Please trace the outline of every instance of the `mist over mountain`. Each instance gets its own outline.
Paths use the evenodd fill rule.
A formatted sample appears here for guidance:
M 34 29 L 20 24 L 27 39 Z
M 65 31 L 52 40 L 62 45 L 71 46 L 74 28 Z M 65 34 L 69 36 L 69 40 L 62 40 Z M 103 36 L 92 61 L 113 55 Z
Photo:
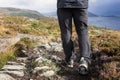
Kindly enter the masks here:
M 8 7 L 0 7 L 0 14 L 12 16 L 23 16 L 31 18 L 38 18 L 43 17 L 43 14 L 42 14 L 37 11 L 25 9 L 14 8 Z

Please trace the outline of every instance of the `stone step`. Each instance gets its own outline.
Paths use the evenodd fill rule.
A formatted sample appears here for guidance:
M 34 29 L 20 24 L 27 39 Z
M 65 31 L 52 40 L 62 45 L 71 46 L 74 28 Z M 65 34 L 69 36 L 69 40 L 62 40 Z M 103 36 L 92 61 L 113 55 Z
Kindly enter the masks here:
M 25 66 L 21 65 L 7 65 L 3 66 L 4 67 L 0 70 L 7 70 L 14 71 L 25 70 L 26 69 Z
M 9 61 L 8 60 L 7 65 L 21 65 L 25 66 L 27 64 L 20 62 L 15 62 Z
M 24 75 L 24 71 L 0 71 L 0 73 L 8 74 L 17 76 L 18 77 L 23 77 Z

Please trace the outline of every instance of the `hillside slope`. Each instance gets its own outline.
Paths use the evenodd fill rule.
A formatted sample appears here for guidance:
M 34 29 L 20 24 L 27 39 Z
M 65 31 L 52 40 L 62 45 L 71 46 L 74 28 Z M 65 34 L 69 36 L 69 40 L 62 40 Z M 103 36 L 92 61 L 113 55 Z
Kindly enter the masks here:
M 18 35 L 16 34 L 20 34 L 21 35 L 16 38 L 23 38 L 21 41 L 14 46 L 16 50 L 14 52 L 14 48 L 10 49 L 13 51 L 7 50 L 5 55 L 0 53 L 0 68 L 6 64 L 9 59 L 14 58 L 13 53 L 21 55 L 21 51 L 22 53 L 24 52 L 31 57 L 31 56 L 39 53 L 40 55 L 38 59 L 40 61 L 42 56 L 43 61 L 44 62 L 39 61 L 41 63 L 36 64 L 36 61 L 34 64 L 34 61 L 29 61 L 29 63 L 32 63 L 31 68 L 29 68 L 27 67 L 28 74 L 32 75 L 33 76 L 28 76 L 28 78 L 36 80 L 99 80 L 97 79 L 104 80 L 119 80 L 120 78 L 120 31 L 114 30 L 110 30 L 93 26 L 89 25 L 90 26 L 89 33 L 90 38 L 91 42 L 91 53 L 92 57 L 91 74 L 87 76 L 80 76 L 77 71 L 78 65 L 76 62 L 78 61 L 77 59 L 79 59 L 79 50 L 78 39 L 75 30 L 75 26 L 73 29 L 73 34 L 72 38 L 74 42 L 76 56 L 77 56 L 75 64 L 74 68 L 72 69 L 66 68 L 68 67 L 61 66 L 62 59 L 64 58 L 64 54 L 61 48 L 62 48 L 60 36 L 60 32 L 57 19 L 45 17 L 35 20 L 37 19 L 32 19 L 24 17 L 18 17 L 4 16 L 0 16 L 0 43 L 1 41 L 0 49 L 4 48 L 6 47 L 1 47 L 3 45 L 8 41 L 12 42 L 9 40 L 11 36 L 12 37 L 14 38 Z M 31 71 L 34 69 L 38 69 L 38 67 L 43 67 L 45 66 L 50 66 L 51 69 L 51 65 L 53 70 L 52 73 L 55 73 L 55 75 L 51 77 L 48 77 L 51 79 L 46 78 L 40 76 L 41 72 L 45 72 L 44 70 L 42 71 L 41 70 L 34 74 L 35 73 L 28 72 Z M 51 61 L 52 56 L 54 56 L 55 55 L 61 60 L 57 61 L 56 58 L 55 56 L 53 61 Z M 27 79 L 23 79 L 25 77 L 20 77 L 23 78 L 20 80 L 29 80 Z M 45 58 L 43 59 L 42 55 L 43 52 L 45 54 L 43 55 Z M 29 39 L 34 39 L 34 41 L 29 41 Z M 37 58 L 31 58 L 35 60 Z M 38 47 L 40 49 L 37 51 Z M 26 37 L 28 38 L 24 38 L 24 36 Z M 46 60 L 49 62 L 45 62 Z M 28 64 L 25 65 L 29 66 Z M 56 63 L 53 62 L 56 61 Z M 35 54 L 34 52 L 35 49 Z M 27 77 L 26 75 L 24 76 Z M 34 43 L 35 41 L 35 45 Z M 32 48 L 33 46 L 33 50 Z M 50 62 L 49 60 L 50 58 Z
M 10 16 L 23 16 L 31 18 L 39 18 L 44 16 L 40 13 L 36 11 L 32 10 L 22 9 L 16 8 L 4 7 L 5 8 L 1 7 L 0 8 L 0 14 L 2 14 Z

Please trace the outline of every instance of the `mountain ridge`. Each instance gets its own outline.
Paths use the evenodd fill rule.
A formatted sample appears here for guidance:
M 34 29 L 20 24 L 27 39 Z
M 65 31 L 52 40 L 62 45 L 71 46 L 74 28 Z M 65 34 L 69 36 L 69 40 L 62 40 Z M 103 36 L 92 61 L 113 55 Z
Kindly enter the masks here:
M 9 7 L 0 7 L 0 14 L 12 16 L 23 16 L 31 18 L 39 18 L 44 16 L 44 15 L 38 12 L 38 11 L 26 9 L 15 8 Z

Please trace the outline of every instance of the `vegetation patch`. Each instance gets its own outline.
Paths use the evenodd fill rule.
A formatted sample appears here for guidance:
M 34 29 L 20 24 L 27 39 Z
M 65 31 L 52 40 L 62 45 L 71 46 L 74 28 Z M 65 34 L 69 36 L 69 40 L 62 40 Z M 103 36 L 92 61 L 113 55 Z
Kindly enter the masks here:
M 60 33 L 57 20 L 53 18 L 43 17 L 37 20 L 38 19 L 32 19 L 24 17 L 17 17 L 19 16 L 15 17 L 7 16 L 2 16 L 4 17 L 0 18 L 0 23 L 1 21 L 0 27 L 2 27 L 1 31 L 0 29 L 1 34 L 0 32 L 0 37 L 8 37 L 7 35 L 9 34 L 9 38 L 11 35 L 11 37 L 16 35 L 17 33 L 28 34 L 36 35 L 41 36 L 41 35 L 44 36 L 42 35 L 47 36 L 49 35 L 54 36 L 54 35 L 59 36 L 60 34 Z
M 33 49 L 35 46 L 36 45 L 34 41 L 29 38 L 25 37 L 26 38 L 21 38 L 19 42 L 15 44 L 15 48 L 16 48 L 15 54 L 18 56 L 22 56 L 20 57 L 24 56 L 22 57 L 27 56 L 26 54 L 21 51 L 24 50 Z
M 12 48 L 9 49 L 4 52 L 6 53 L 0 53 L 0 70 L 9 60 L 13 60 L 17 57 L 16 56 L 14 52 L 16 49 L 12 47 Z

